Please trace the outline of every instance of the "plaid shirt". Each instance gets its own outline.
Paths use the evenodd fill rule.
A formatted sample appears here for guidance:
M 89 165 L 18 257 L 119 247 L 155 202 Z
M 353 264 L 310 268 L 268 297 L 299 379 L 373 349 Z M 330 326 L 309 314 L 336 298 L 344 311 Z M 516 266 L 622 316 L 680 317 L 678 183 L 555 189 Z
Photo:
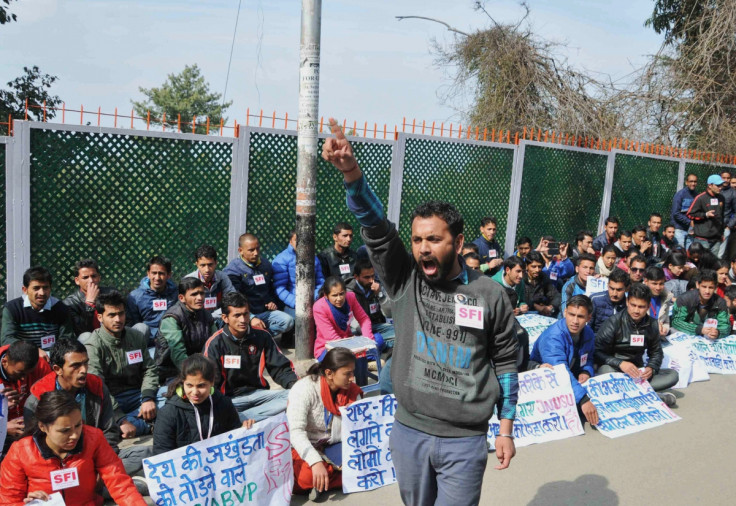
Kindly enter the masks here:
M 376 226 L 386 219 L 383 205 L 369 186 L 364 175 L 359 179 L 349 183 L 344 183 L 346 190 L 346 200 L 348 208 L 355 217 L 362 227 L 370 228 Z M 498 376 L 501 393 L 501 398 L 497 407 L 500 419 L 514 419 L 519 390 L 517 373 L 506 373 Z M 461 283 L 467 284 L 468 280 L 466 272 L 463 268 Z

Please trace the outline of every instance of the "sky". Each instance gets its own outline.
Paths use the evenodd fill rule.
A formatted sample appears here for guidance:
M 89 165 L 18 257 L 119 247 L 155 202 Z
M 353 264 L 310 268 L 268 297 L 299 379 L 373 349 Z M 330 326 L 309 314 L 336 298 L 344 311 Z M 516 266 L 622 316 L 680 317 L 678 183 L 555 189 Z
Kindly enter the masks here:
M 24 66 L 38 65 L 42 71 L 59 77 L 51 91 L 61 97 L 69 108 L 89 110 L 130 114 L 132 100 L 144 99 L 138 89 L 162 85 L 168 74 L 181 72 L 186 64 L 198 64 L 213 90 L 223 94 L 239 0 L 20 0 L 11 3 L 11 12 L 17 14 L 18 22 L 0 26 L 0 86 L 21 75 Z M 453 36 L 440 24 L 419 20 L 396 20 L 395 16 L 410 15 L 438 18 L 466 32 L 487 27 L 489 19 L 473 9 L 473 0 L 323 0 L 320 87 L 320 114 L 354 121 L 402 126 L 402 119 L 457 123 L 462 117 L 455 104 L 445 104 L 441 97 L 450 80 L 446 71 L 436 66 L 430 48 L 432 39 L 447 45 Z M 271 114 L 298 116 L 298 68 L 301 4 L 299 0 L 241 0 L 226 99 L 234 101 L 225 116 L 244 124 L 247 108 L 255 115 L 263 109 L 269 127 Z M 567 45 L 557 51 L 575 66 L 620 79 L 645 62 L 647 55 L 657 52 L 663 38 L 644 26 L 654 3 L 646 0 L 529 0 L 531 27 L 543 38 Z M 516 22 L 524 12 L 515 1 L 489 0 L 485 7 L 497 22 Z

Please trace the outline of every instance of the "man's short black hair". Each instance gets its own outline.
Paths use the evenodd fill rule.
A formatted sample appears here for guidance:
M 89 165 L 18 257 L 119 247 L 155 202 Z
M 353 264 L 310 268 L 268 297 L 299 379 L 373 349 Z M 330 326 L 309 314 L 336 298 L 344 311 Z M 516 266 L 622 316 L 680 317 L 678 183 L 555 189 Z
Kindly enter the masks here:
M 570 298 L 567 303 L 567 307 L 582 307 L 586 309 L 588 315 L 592 315 L 593 309 L 592 302 L 588 296 L 582 294 L 578 294 Z
M 660 213 L 656 212 L 652 212 L 649 217 L 650 221 L 652 217 L 657 217 L 661 219 L 662 217 L 662 215 Z
M 471 259 L 481 261 L 481 258 L 479 254 L 471 251 L 462 256 L 466 260 Z
M 416 218 L 430 218 L 434 216 L 438 217 L 447 223 L 450 232 L 453 240 L 463 233 L 464 225 L 463 217 L 453 205 L 446 202 L 432 200 L 417 206 L 413 212 L 410 221 L 411 225 Z
M 25 369 L 29 370 L 34 368 L 37 364 L 39 359 L 38 348 L 28 341 L 16 341 L 11 344 L 6 352 L 6 356 L 9 363 L 23 363 Z
M 231 307 L 237 308 L 244 307 L 248 307 L 249 305 L 247 298 L 239 292 L 231 292 L 222 296 L 221 305 L 222 314 L 229 315 L 229 311 Z
M 606 218 L 604 225 L 608 225 L 609 223 L 613 223 L 617 225 L 620 225 L 619 218 L 610 216 Z
M 609 252 L 615 253 L 618 257 L 616 245 L 612 244 L 607 244 L 602 248 L 601 252 L 601 256 L 602 256 Z
M 37 281 L 43 283 L 48 283 L 51 287 L 52 283 L 52 277 L 50 272 L 45 267 L 41 266 L 32 266 L 24 272 L 23 277 L 23 286 L 27 288 L 29 287 L 32 281 Z
M 649 304 L 651 300 L 651 291 L 649 287 L 639 282 L 637 282 L 632 284 L 628 291 L 627 297 L 629 300 L 633 298 L 646 301 Z
M 352 225 L 348 223 L 343 221 L 344 222 L 339 222 L 334 226 L 333 231 L 333 235 L 339 235 L 342 230 L 346 230 L 353 231 L 353 227 Z
M 497 220 L 495 217 L 491 216 L 486 216 L 480 219 L 480 227 L 484 227 L 491 223 L 497 226 L 498 226 Z
M 727 287 L 724 291 L 724 296 L 732 300 L 736 300 L 736 284 L 732 284 Z
M 529 244 L 530 246 L 532 245 L 532 241 L 529 237 L 525 236 L 523 236 L 519 238 L 517 242 L 517 247 L 522 245 L 525 244 Z
M 211 259 L 215 261 L 217 260 L 217 253 L 214 247 L 208 244 L 203 244 L 195 250 L 194 254 L 194 258 L 195 264 L 201 258 Z
M 594 265 L 596 262 L 596 257 L 592 254 L 585 252 L 579 254 L 576 261 L 576 266 L 579 266 L 581 262 L 586 260 L 591 261 Z
M 109 306 L 117 308 L 121 306 L 125 307 L 125 299 L 121 293 L 117 290 L 113 290 L 105 293 L 100 293 L 95 302 L 96 311 L 99 315 L 103 315 L 105 311 L 105 306 Z
M 669 228 L 676 228 L 674 224 L 670 223 L 667 223 L 663 228 L 663 230 L 665 230 Z
M 634 262 L 644 263 L 646 265 L 647 262 L 645 257 L 639 253 L 637 255 L 630 259 L 629 265 L 633 265 Z
M 463 249 L 466 249 L 476 253 L 479 253 L 479 249 L 477 245 L 471 242 L 465 242 L 463 245 Z
M 544 257 L 539 251 L 533 250 L 526 255 L 525 260 L 527 265 L 528 265 L 534 262 L 540 263 L 543 267 L 545 264 Z
M 168 274 L 170 274 L 172 270 L 172 265 L 171 261 L 167 258 L 163 256 L 159 255 L 155 255 L 148 260 L 146 267 L 147 273 L 153 265 L 160 265 L 164 267 Z
M 76 339 L 64 338 L 58 338 L 51 348 L 49 354 L 50 364 L 60 366 L 58 367 L 63 368 L 65 361 L 65 355 L 69 353 L 81 353 L 87 355 L 88 353 L 85 345 Z
M 623 283 L 625 287 L 628 287 L 630 283 L 630 277 L 628 273 L 623 270 L 619 268 L 614 268 L 611 272 L 609 276 L 609 283 L 612 282 L 619 283 Z
M 634 227 L 631 232 L 633 236 L 633 234 L 641 232 L 646 233 L 647 230 L 645 226 L 643 225 L 638 225 Z
M 702 255 L 705 250 L 705 248 L 701 243 L 697 242 L 692 242 L 688 248 L 688 252 L 691 256 L 695 254 Z
M 697 283 L 708 282 L 712 282 L 717 286 L 717 272 L 713 270 L 709 269 L 704 269 L 698 274 L 697 279 Z
M 204 284 L 199 278 L 193 277 L 186 277 L 181 279 L 179 283 L 178 288 L 179 295 L 185 295 L 190 290 L 205 286 Z
M 649 281 L 658 281 L 665 280 L 665 274 L 662 268 L 655 266 L 651 266 L 646 269 L 645 273 L 644 278 Z
M 593 234 L 589 231 L 585 230 L 581 230 L 576 234 L 575 241 L 576 245 L 580 242 L 581 242 L 586 238 L 584 237 L 589 237 L 593 238 Z
M 80 271 L 84 268 L 93 269 L 99 274 L 100 272 L 98 264 L 95 260 L 89 258 L 85 259 L 82 259 L 76 262 L 74 266 L 74 276 L 76 277 L 80 275 Z
M 522 259 L 516 255 L 512 255 L 505 259 L 503 265 L 504 271 L 512 269 L 517 266 L 518 266 L 524 269 L 524 263 Z
M 371 261 L 367 258 L 358 258 L 355 263 L 353 270 L 353 275 L 360 276 L 363 270 L 372 269 L 373 267 Z
M 619 239 L 622 237 L 632 237 L 633 233 L 631 231 L 620 229 L 618 235 Z

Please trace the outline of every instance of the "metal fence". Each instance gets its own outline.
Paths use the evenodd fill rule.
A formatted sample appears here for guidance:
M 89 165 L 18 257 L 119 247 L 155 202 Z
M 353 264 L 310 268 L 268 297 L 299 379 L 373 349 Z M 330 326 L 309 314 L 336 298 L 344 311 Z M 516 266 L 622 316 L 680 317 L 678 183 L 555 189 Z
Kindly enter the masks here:
M 126 291 L 136 287 L 145 274 L 145 264 L 149 256 L 160 253 L 172 259 L 175 281 L 194 268 L 192 253 L 202 243 L 212 244 L 220 254 L 220 267 L 237 255 L 237 238 L 246 231 L 260 237 L 263 255 L 271 259 L 286 246 L 295 215 L 296 133 L 292 131 L 241 126 L 238 138 L 16 121 L 13 137 L 0 137 L 0 163 L 5 163 L 5 172 L 0 171 L 0 190 L 5 196 L 5 206 L 0 206 L 0 246 L 7 261 L 0 268 L 0 298 L 16 298 L 21 292 L 23 270 L 33 264 L 44 264 L 54 275 L 54 295 L 62 298 L 75 290 L 72 267 L 79 258 L 94 257 L 100 264 L 104 283 Z M 668 220 L 672 196 L 683 183 L 685 172 L 696 172 L 701 190 L 709 173 L 719 172 L 723 165 L 615 149 L 606 151 L 524 140 L 518 144 L 442 138 L 400 133 L 392 140 L 351 137 L 361 168 L 406 242 L 409 237 L 411 212 L 419 203 L 432 199 L 454 202 L 465 218 L 467 240 L 476 238 L 481 217 L 493 214 L 499 221 L 499 236 L 510 254 L 519 235 L 530 236 L 534 242 L 542 235 L 549 234 L 570 241 L 579 229 L 599 230 L 608 214 L 621 217 L 624 229 L 645 223 L 650 212 L 659 211 Z M 339 173 L 320 160 L 318 175 L 316 249 L 332 245 L 332 226 L 342 220 L 357 225 L 345 206 L 345 196 Z M 362 243 L 357 233 L 355 247 Z

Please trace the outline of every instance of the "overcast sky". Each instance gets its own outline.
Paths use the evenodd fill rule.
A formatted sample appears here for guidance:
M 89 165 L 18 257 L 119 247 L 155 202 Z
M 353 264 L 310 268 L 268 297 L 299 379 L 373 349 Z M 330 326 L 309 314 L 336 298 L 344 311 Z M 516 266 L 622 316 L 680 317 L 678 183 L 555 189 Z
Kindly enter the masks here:
M 186 64 L 197 63 L 214 91 L 223 92 L 239 0 L 21 0 L 10 4 L 19 21 L 0 27 L 0 86 L 21 74 L 23 66 L 38 65 L 42 71 L 60 77 L 53 90 L 71 107 L 113 112 L 115 107 L 130 115 L 131 99 L 141 100 L 138 88 L 160 85 L 169 73 L 179 73 Z M 488 19 L 474 10 L 472 0 L 323 0 L 320 113 L 354 120 L 401 125 L 402 117 L 441 122 L 458 121 L 458 113 L 438 97 L 449 80 L 443 71 L 435 67 L 429 48 L 432 37 L 447 43 L 453 39 L 441 25 L 419 20 L 396 21 L 396 15 L 418 15 L 438 18 L 466 31 L 488 26 Z M 227 95 L 234 103 L 225 115 L 244 123 L 246 108 L 297 117 L 298 63 L 301 3 L 297 0 L 242 0 Z M 564 53 L 574 65 L 621 78 L 643 63 L 647 55 L 657 51 L 662 38 L 643 25 L 654 4 L 646 0 L 530 0 L 532 28 L 546 38 L 568 44 Z M 487 1 L 486 8 L 500 23 L 517 21 L 523 12 L 514 1 Z

